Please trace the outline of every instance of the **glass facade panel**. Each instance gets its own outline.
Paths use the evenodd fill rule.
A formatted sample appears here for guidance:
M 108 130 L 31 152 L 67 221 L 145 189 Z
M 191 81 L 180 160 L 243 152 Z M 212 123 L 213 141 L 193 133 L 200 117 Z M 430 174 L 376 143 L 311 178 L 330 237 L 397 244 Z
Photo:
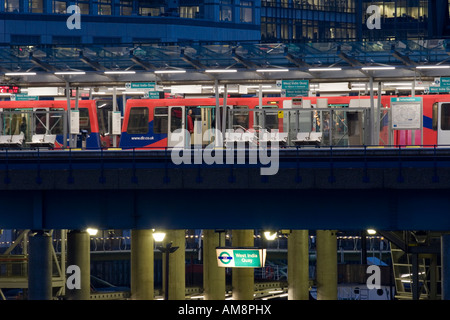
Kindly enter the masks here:
M 232 15 L 233 9 L 233 5 L 232 0 L 220 0 L 220 21 L 224 21 L 231 22 L 233 21 L 233 13 Z
M 20 12 L 20 1 L 18 0 L 5 0 L 5 12 L 13 12 L 17 13 Z
M 43 13 L 43 0 L 30 0 L 29 3 L 29 11 L 33 13 Z
M 253 2 L 251 1 L 240 1 L 240 22 L 243 23 L 253 23 Z

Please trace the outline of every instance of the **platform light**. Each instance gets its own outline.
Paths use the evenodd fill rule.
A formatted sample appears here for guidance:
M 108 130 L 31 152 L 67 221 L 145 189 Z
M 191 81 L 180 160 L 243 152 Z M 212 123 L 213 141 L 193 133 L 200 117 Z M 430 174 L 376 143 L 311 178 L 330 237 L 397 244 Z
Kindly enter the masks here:
M 157 74 L 162 74 L 179 73 L 186 73 L 186 70 L 155 70 L 154 73 Z
M 367 234 L 371 235 L 375 235 L 376 234 L 376 230 L 372 229 L 367 229 Z
M 339 68 L 329 67 L 330 68 L 324 67 L 326 68 L 309 68 L 308 71 L 314 71 L 312 72 L 317 71 L 341 71 L 342 69 L 343 68 Z
M 416 66 L 416 69 L 446 69 L 450 68 L 450 65 L 429 65 L 425 66 Z
M 133 71 L 104 71 L 104 74 L 134 74 L 137 72 Z
M 98 229 L 94 228 L 87 228 L 86 230 L 89 234 L 89 235 L 93 236 L 97 235 L 98 231 Z
M 157 242 L 162 242 L 164 239 L 166 234 L 163 232 L 154 232 L 153 235 L 154 240 Z
M 37 74 L 34 72 L 8 72 L 4 74 L 7 76 L 33 76 Z
M 267 240 L 271 240 L 269 241 L 275 240 L 277 236 L 277 232 L 273 232 L 273 233 L 270 231 L 266 231 L 265 230 L 264 235 L 266 239 Z
M 269 68 L 265 69 L 257 69 L 256 72 L 289 72 L 289 69 L 283 68 Z
M 397 69 L 393 66 L 375 66 L 371 67 L 362 67 L 362 70 L 390 70 Z
M 61 72 L 54 72 L 55 75 L 83 75 L 87 73 L 83 71 L 63 71 Z
M 233 73 L 238 71 L 235 69 L 207 69 L 203 72 L 208 73 Z

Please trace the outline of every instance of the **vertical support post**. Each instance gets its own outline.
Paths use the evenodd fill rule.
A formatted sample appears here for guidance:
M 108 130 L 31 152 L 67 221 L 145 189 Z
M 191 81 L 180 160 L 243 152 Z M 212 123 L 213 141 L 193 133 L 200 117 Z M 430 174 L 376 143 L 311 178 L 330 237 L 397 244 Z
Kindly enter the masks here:
M 75 265 L 79 267 L 80 273 L 80 289 L 66 289 L 66 297 L 70 300 L 90 300 L 90 237 L 87 231 L 71 230 L 67 236 L 67 254 L 68 252 L 67 261 L 68 266 Z
M 117 104 L 117 88 L 115 85 L 113 88 L 113 106 L 112 110 L 114 114 L 118 109 Z M 114 148 L 117 147 L 117 136 L 115 135 L 113 135 L 113 146 Z
M 133 229 L 131 232 L 131 298 L 134 300 L 154 300 L 154 249 L 153 232 L 149 229 Z
M 370 143 L 371 145 L 375 145 L 375 124 L 374 126 L 375 120 L 375 108 L 374 101 L 373 78 L 374 77 L 370 76 L 369 86 L 370 100 Z
M 217 79 L 215 79 L 215 97 L 216 101 L 215 110 L 215 133 L 214 131 L 215 137 L 215 147 L 219 147 L 222 145 L 219 137 L 219 133 L 218 126 L 220 122 L 218 117 L 220 108 L 220 104 L 219 87 L 219 83 Z
M 203 241 L 203 252 L 204 256 L 203 269 L 203 280 L 205 300 L 224 300 L 225 298 L 226 287 L 225 276 L 225 269 L 218 266 L 216 254 L 216 248 L 219 247 L 224 246 L 224 240 L 220 239 L 220 233 L 216 232 L 213 230 L 204 230 L 203 233 L 204 236 Z
M 172 252 L 168 251 L 163 254 L 163 271 L 164 269 L 163 279 L 165 279 L 166 284 L 164 288 L 166 297 L 170 300 L 184 300 L 185 298 L 185 230 L 168 230 L 166 234 L 164 245 L 172 243 L 172 248 L 178 247 L 178 250 Z
M 316 230 L 317 242 L 317 261 L 316 270 L 317 292 L 317 300 L 337 300 L 337 244 L 336 231 L 332 230 Z
M 232 268 L 232 294 L 233 300 L 254 300 L 254 268 Z M 233 247 L 254 247 L 254 230 L 232 230 L 232 241 Z
M 308 230 L 292 230 L 288 238 L 288 300 L 309 300 L 309 235 Z
M 66 254 L 67 234 L 67 230 L 62 228 L 60 233 L 61 235 L 61 239 L 60 258 L 60 264 L 63 275 L 64 280 L 65 279 L 66 265 Z M 62 288 L 61 293 L 64 297 L 65 294 L 65 291 L 66 287 L 65 284 Z
M 412 253 L 412 299 L 415 300 L 419 300 L 420 295 L 419 276 L 419 270 L 418 253 Z
M 362 265 L 366 265 L 367 263 L 367 246 L 366 239 L 367 241 L 366 232 L 364 229 L 362 232 L 361 230 L 361 263 Z
M 47 233 L 41 230 L 31 237 L 30 238 L 30 250 L 28 266 L 29 266 L 28 275 L 28 300 L 52 300 L 52 267 L 51 236 Z
M 375 114 L 376 114 L 375 119 L 375 145 L 379 145 L 380 139 L 380 123 L 381 109 L 382 87 L 381 82 L 378 82 L 378 89 L 377 93 L 378 95 L 377 100 L 377 104 Z
M 442 300 L 450 300 L 450 234 L 443 234 L 441 237 L 441 270 L 442 290 Z
M 259 84 L 258 94 L 259 104 L 259 109 L 262 109 L 262 84 Z

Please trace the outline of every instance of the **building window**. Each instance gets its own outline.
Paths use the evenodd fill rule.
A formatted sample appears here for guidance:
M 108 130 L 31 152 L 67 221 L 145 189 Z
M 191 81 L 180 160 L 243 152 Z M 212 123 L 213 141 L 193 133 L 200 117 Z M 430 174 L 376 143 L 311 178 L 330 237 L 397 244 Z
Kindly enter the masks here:
M 199 6 L 180 6 L 179 11 L 180 9 L 180 17 L 182 18 L 186 18 L 193 19 L 198 18 L 199 12 Z
M 100 15 L 111 15 L 111 0 L 99 0 L 97 1 L 98 5 L 97 14 Z
M 53 1 L 53 13 L 61 14 L 65 14 L 66 12 L 67 5 L 66 1 Z
M 123 1 L 121 0 L 120 3 L 120 15 L 124 15 L 128 16 L 132 14 L 132 10 L 133 4 L 132 6 L 132 1 Z
M 86 15 L 90 13 L 89 10 L 90 9 L 89 6 L 89 1 L 77 1 L 77 5 L 78 5 L 80 9 L 80 13 L 82 14 L 86 14 Z
M 18 0 L 5 0 L 5 12 L 12 12 L 16 13 L 20 12 L 20 1 Z
M 251 1 L 240 1 L 240 22 L 243 23 L 253 23 L 253 2 Z
M 233 5 L 232 0 L 220 0 L 220 21 L 232 22 L 233 20 L 233 14 L 232 16 L 233 9 Z
M 29 11 L 33 13 L 43 13 L 43 0 L 30 0 L 29 3 Z

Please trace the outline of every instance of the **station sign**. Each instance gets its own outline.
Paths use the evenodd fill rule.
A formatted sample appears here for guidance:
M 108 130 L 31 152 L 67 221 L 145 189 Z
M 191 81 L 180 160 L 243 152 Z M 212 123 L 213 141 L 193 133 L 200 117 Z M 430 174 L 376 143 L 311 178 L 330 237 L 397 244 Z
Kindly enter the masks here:
M 289 97 L 308 96 L 309 88 L 309 80 L 277 80 L 276 84 L 277 88 L 281 88 L 281 96 L 285 97 Z
M 158 91 L 146 91 L 144 94 L 144 98 L 149 99 L 159 99 L 160 97 L 160 92 Z
M 132 82 L 130 83 L 126 83 L 125 86 L 126 89 L 143 89 L 152 90 L 156 90 L 156 83 L 154 82 Z
M 26 93 L 21 93 L 17 94 L 11 94 L 11 98 L 10 96 L 11 101 L 26 101 L 35 100 L 35 101 L 39 100 L 39 96 L 31 96 Z
M 422 129 L 422 97 L 397 97 L 395 98 L 391 98 L 392 125 L 392 129 L 397 130 L 418 130 Z
M 430 86 L 428 92 L 431 93 L 446 93 L 450 92 L 450 77 L 441 77 L 439 78 L 435 78 L 434 85 Z
M 259 268 L 264 267 L 265 263 L 266 255 L 266 249 L 254 248 L 231 248 L 216 248 L 216 254 L 219 267 L 238 268 Z

